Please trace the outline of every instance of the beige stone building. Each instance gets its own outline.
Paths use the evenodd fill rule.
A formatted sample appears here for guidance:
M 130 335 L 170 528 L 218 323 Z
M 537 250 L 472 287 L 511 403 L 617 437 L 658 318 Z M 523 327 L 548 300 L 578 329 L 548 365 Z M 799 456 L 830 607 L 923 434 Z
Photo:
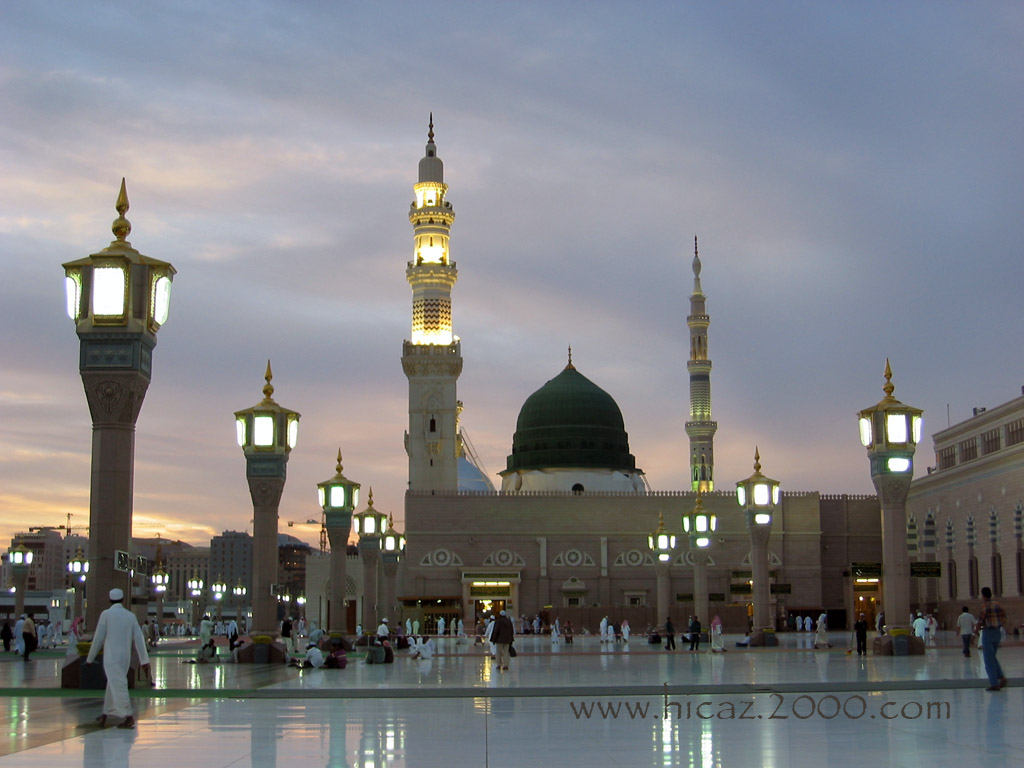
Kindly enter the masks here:
M 935 466 L 912 484 L 908 500 L 909 543 L 913 560 L 926 563 L 936 576 L 915 578 L 920 602 L 926 609 L 937 609 L 941 622 L 950 627 L 964 604 L 976 612 L 981 587 L 990 586 L 1007 611 L 1010 624 L 1017 627 L 1024 622 L 1024 554 L 1021 547 L 1024 534 L 1024 394 L 995 408 L 976 408 L 973 417 L 934 434 Z

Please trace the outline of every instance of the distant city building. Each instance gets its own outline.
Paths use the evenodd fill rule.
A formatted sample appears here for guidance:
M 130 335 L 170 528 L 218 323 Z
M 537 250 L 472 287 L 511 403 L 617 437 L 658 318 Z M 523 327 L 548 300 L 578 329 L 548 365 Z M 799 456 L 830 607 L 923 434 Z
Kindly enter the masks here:
M 222 578 L 227 586 L 229 595 L 240 580 L 247 594 L 252 590 L 253 546 L 253 537 L 247 532 L 226 531 L 210 540 L 210 556 L 208 570 L 214 579 Z

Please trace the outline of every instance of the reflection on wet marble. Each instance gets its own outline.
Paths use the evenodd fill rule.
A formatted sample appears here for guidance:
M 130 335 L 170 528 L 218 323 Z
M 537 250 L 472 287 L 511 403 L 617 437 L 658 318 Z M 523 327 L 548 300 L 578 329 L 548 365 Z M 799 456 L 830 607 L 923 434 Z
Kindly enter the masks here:
M 896 764 L 932 768 L 979 763 L 982 754 L 1002 764 L 1024 763 L 1024 698 L 1016 686 L 996 694 L 984 691 L 979 658 L 964 659 L 955 648 L 938 648 L 924 657 L 857 659 L 839 647 L 828 653 L 793 646 L 777 651 L 737 651 L 720 655 L 657 651 L 638 644 L 609 650 L 594 643 L 551 651 L 549 642 L 520 638 L 521 653 L 510 672 L 498 672 L 486 657 L 462 646 L 424 663 L 401 657 L 394 665 L 354 664 L 342 672 L 243 667 L 199 670 L 169 654 L 158 665 L 158 679 L 181 695 L 135 698 L 140 725 L 136 731 L 80 729 L 100 712 L 101 698 L 53 695 L 10 696 L 0 701 L 8 728 L 0 748 L 0 767 L 69 766 L 96 768 L 191 766 L 202 768 L 301 766 L 500 768 L 537 760 L 567 766 L 679 766 Z M 678 695 L 623 696 L 621 686 L 688 682 L 704 685 L 794 683 L 808 689 L 720 694 L 708 687 Z M 0 662 L 0 686 L 16 689 L 19 676 L 35 676 L 20 687 L 42 687 L 47 659 L 35 670 Z M 1010 645 L 999 652 L 1009 676 L 1024 684 L 1024 648 Z M 549 686 L 573 687 L 572 696 L 493 696 L 488 694 Z M 376 693 L 377 698 L 310 698 L 314 691 L 354 689 Z M 450 686 L 461 690 L 451 698 L 416 699 L 416 693 Z M 253 699 L 246 690 L 272 690 L 282 698 Z M 879 681 L 902 681 L 902 690 L 877 691 Z M 920 679 L 938 687 L 914 690 Z M 223 691 L 224 698 L 208 698 L 213 687 Z M 191 696 L 199 687 L 206 699 Z

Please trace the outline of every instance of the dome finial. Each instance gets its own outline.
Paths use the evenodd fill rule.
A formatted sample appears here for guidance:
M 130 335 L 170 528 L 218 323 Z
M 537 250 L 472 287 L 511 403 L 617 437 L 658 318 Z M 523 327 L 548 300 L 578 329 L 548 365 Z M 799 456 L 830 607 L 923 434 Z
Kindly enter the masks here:
M 431 110 L 429 119 L 428 138 L 428 143 L 434 143 L 434 139 L 432 111 Z
M 891 398 L 894 390 L 894 386 L 891 381 L 892 375 L 889 359 L 887 357 L 884 375 L 886 382 L 883 388 L 883 390 L 888 398 Z
M 123 176 L 115 207 L 119 215 L 112 224 L 112 231 L 118 241 L 124 241 L 131 231 L 131 227 L 130 222 L 123 216 L 129 208 L 129 203 L 126 191 L 126 184 L 125 179 Z
M 336 474 L 341 475 L 343 470 L 342 463 L 342 452 L 339 446 L 337 457 Z
M 757 446 L 755 446 L 754 467 L 755 472 L 759 473 L 761 469 L 760 459 L 759 454 L 759 450 Z
M 569 370 L 575 370 L 572 360 L 572 349 L 571 344 L 568 347 L 568 359 L 566 369 Z
M 273 385 L 271 383 L 273 377 L 270 360 L 268 359 L 265 375 L 265 379 L 266 383 L 263 389 L 263 394 L 267 400 L 271 399 L 274 389 Z
M 373 506 L 373 490 L 371 486 L 368 493 L 368 501 L 367 508 L 372 510 Z

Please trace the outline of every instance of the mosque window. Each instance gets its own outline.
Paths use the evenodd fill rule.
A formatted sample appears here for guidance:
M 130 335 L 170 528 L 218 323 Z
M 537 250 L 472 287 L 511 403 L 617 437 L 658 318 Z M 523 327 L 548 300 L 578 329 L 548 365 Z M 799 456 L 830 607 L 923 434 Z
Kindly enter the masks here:
M 434 433 L 437 431 L 436 426 L 436 419 L 433 417 L 431 417 L 429 423 L 429 432 Z
M 957 585 L 956 562 L 951 559 L 948 563 L 947 573 L 948 575 L 948 584 L 949 598 L 954 600 L 957 596 Z M 1018 571 L 1020 567 L 1020 552 L 1018 555 Z
M 976 556 L 972 555 L 968 561 L 968 578 L 969 596 L 973 598 L 978 598 L 978 561 Z
M 1015 445 L 1024 442 L 1024 419 L 1019 419 L 1007 425 L 1007 445 Z

